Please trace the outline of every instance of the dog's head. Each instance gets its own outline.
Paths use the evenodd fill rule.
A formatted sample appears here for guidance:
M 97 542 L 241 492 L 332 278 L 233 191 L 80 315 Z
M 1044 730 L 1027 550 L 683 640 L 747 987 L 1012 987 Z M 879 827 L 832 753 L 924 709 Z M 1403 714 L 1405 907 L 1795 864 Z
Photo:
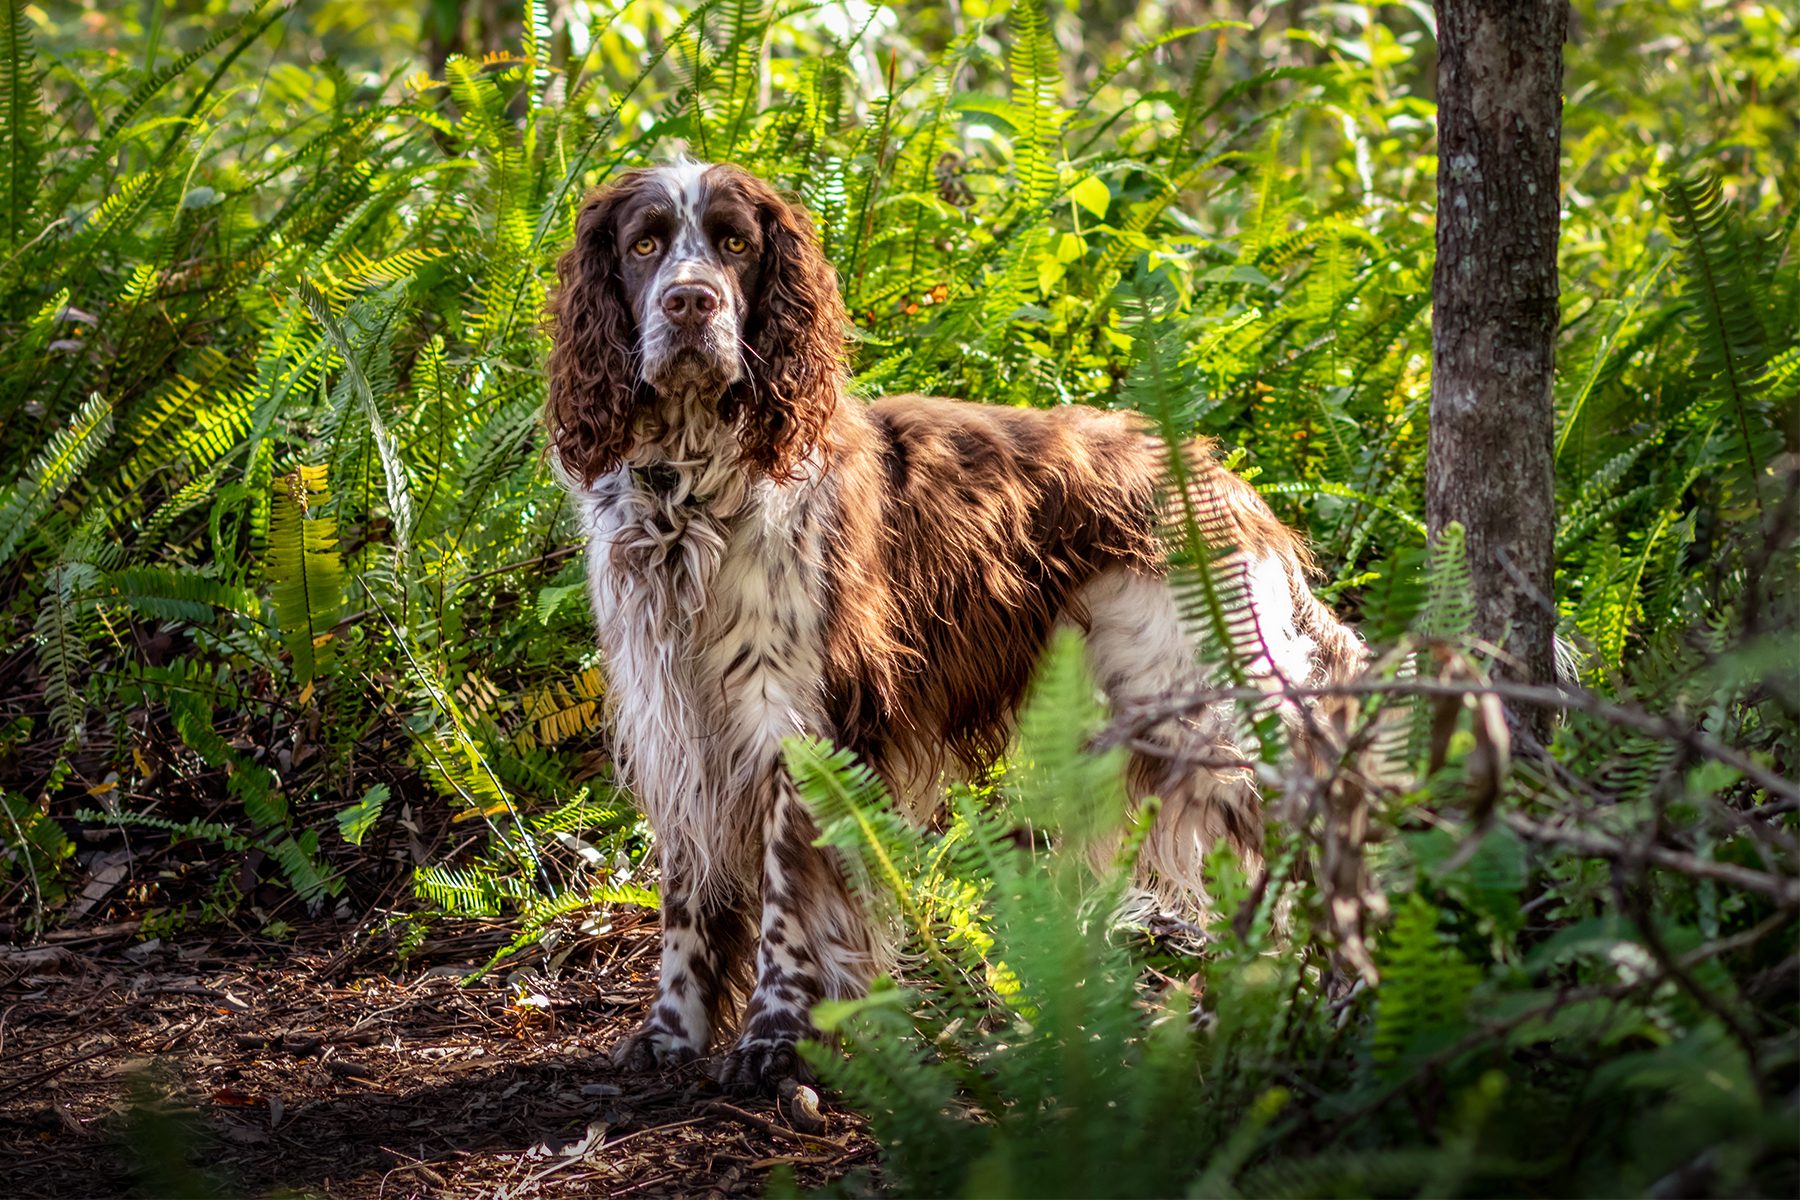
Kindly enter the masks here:
M 832 267 L 823 259 L 806 216 L 765 183 L 737 167 L 686 162 L 630 172 L 588 198 L 578 218 L 575 243 L 558 262 L 559 285 L 549 306 L 553 340 L 547 422 L 565 472 L 587 484 L 666 434 L 668 422 L 696 409 L 717 416 L 735 433 L 740 459 L 747 467 L 775 476 L 787 475 L 816 442 L 840 394 L 846 317 Z

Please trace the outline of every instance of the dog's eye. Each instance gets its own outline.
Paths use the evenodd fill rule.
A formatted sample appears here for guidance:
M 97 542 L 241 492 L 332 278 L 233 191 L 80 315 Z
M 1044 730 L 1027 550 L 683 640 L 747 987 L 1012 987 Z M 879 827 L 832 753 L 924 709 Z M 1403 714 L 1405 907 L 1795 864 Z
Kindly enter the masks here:
M 637 240 L 632 247 L 632 252 L 640 256 L 647 256 L 655 252 L 658 244 L 655 238 L 646 236 Z
M 732 254 L 742 254 L 747 248 L 747 242 L 743 237 L 735 235 L 728 235 L 722 240 L 721 245 L 726 252 Z

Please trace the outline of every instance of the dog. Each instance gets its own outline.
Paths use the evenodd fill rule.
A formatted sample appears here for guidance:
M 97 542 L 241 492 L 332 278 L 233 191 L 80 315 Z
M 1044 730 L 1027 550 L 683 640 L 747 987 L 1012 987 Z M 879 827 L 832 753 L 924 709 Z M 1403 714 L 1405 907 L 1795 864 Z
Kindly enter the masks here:
M 661 873 L 663 938 L 659 990 L 643 1025 L 616 1050 L 616 1062 L 634 1071 L 697 1058 L 741 1005 L 741 1029 L 715 1074 L 731 1090 L 767 1090 L 799 1070 L 795 1049 L 817 1000 L 860 995 L 887 955 L 784 770 L 783 738 L 814 734 L 856 753 L 916 820 L 939 810 L 947 772 L 982 772 L 1003 753 L 1038 660 L 1059 624 L 1081 628 L 1094 680 L 1115 705 L 1149 700 L 1208 683 L 1174 594 L 1163 539 L 1170 453 L 1138 415 L 1079 406 L 1024 410 L 906 394 L 864 403 L 847 392 L 847 312 L 805 212 L 743 168 L 685 161 L 626 173 L 584 201 L 550 301 L 547 423 L 552 461 L 587 535 L 589 590 L 608 682 L 617 777 L 635 793 L 654 832 Z M 1189 498 L 1210 517 L 1208 536 L 1241 580 L 1256 632 L 1251 667 L 1257 677 L 1311 685 L 1351 675 L 1365 658 L 1362 644 L 1307 589 L 1308 550 L 1251 489 L 1198 441 L 1181 449 Z M 1161 722 L 1130 770 L 1130 794 L 1163 800 L 1137 869 L 1157 894 L 1202 896 L 1201 859 L 1220 840 L 1255 862 L 1262 842 L 1259 800 L 1249 770 L 1234 765 L 1223 713 Z

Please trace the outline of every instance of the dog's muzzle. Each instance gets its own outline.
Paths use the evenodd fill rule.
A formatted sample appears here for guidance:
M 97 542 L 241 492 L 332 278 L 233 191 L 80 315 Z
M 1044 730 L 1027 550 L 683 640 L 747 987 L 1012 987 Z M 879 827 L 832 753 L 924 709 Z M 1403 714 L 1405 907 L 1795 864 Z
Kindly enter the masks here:
M 644 323 L 642 369 L 644 380 L 660 390 L 723 387 L 735 382 L 742 373 L 735 313 L 724 289 L 706 280 L 687 278 L 666 284 L 658 293 Z

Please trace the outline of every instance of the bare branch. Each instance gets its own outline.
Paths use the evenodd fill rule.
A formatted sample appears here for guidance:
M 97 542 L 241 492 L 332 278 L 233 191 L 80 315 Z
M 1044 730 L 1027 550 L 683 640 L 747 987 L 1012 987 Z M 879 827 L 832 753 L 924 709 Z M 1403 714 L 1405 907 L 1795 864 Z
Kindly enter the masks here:
M 1707 878 L 1766 895 L 1789 907 L 1800 907 L 1800 880 L 1790 879 L 1654 845 L 1645 846 L 1630 844 L 1602 834 L 1537 822 L 1523 816 L 1508 813 L 1500 817 L 1506 825 L 1521 836 L 1537 842 L 1563 845 L 1586 854 L 1622 862 L 1642 861 L 1698 878 Z
M 1338 696 L 1422 695 L 1427 696 L 1494 696 L 1517 703 L 1546 705 L 1584 713 L 1607 723 L 1678 741 L 1696 753 L 1736 769 L 1757 786 L 1785 802 L 1775 812 L 1800 806 L 1800 786 L 1783 778 L 1743 753 L 1676 719 L 1608 701 L 1585 689 L 1525 684 L 1508 681 L 1464 682 L 1411 679 L 1407 680 L 1365 680 L 1341 684 L 1274 688 L 1214 688 L 1174 695 L 1157 702 L 1136 707 L 1097 739 L 1098 746 L 1116 745 L 1140 729 L 1204 708 L 1221 700 L 1261 704 L 1277 697 L 1299 700 Z

